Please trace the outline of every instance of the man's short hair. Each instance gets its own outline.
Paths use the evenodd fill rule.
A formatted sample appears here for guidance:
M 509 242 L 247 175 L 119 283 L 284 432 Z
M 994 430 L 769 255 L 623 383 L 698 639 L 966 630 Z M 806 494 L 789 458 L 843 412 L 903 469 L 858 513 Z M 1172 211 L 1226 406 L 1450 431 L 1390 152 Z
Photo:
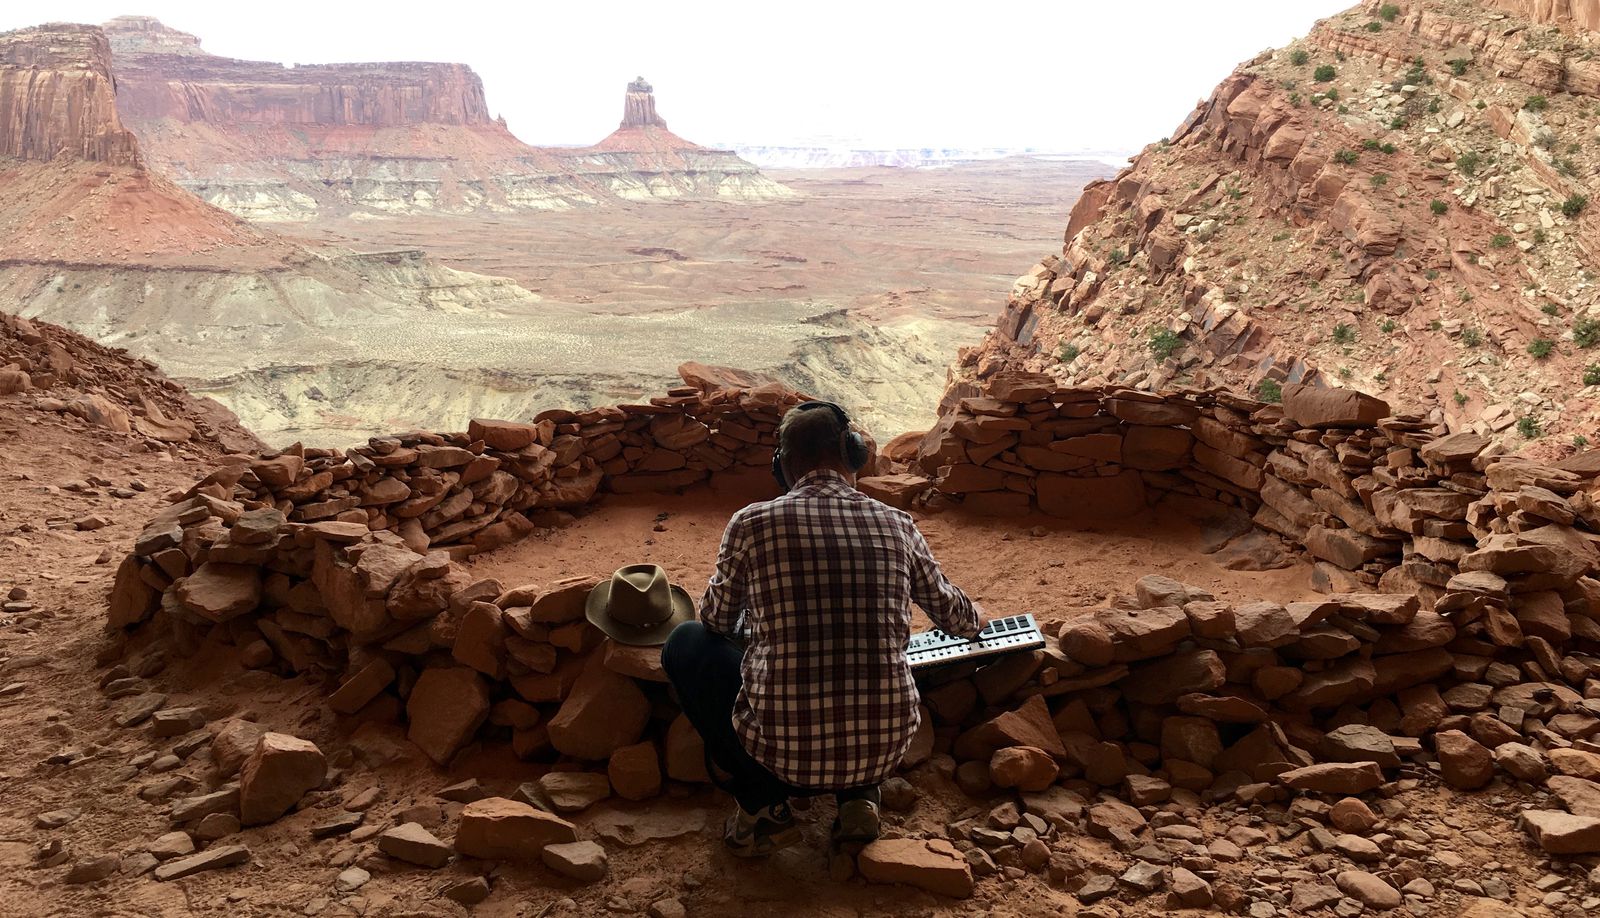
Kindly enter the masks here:
M 842 465 L 845 459 L 841 451 L 841 441 L 845 431 L 834 411 L 821 408 L 807 410 L 797 407 L 788 411 L 780 423 L 778 434 L 784 464 L 797 476 L 826 465 Z

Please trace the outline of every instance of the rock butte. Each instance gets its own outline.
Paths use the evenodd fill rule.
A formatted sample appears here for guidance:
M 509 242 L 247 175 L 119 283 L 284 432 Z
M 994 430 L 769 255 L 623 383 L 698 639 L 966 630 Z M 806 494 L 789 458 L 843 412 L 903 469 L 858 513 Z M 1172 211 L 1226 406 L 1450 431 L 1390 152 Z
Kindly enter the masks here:
M 1121 518 L 1206 520 L 1246 569 L 1311 559 L 1316 596 L 1291 603 L 1233 597 L 1156 573 L 1104 591 L 1094 609 L 1050 624 L 1051 646 L 925 687 L 927 736 L 889 794 L 891 837 L 831 861 L 832 885 L 810 873 L 805 896 L 850 896 L 849 877 L 909 887 L 888 909 L 921 911 L 949 903 L 911 896 L 973 897 L 976 909 L 1116 915 L 1201 907 L 1254 915 L 1414 907 L 1471 915 L 1507 914 L 1513 900 L 1570 912 L 1595 911 L 1600 820 L 1590 813 L 1600 772 L 1600 464 L 1593 450 L 1565 458 L 1511 455 L 1487 434 L 1304 373 L 1272 403 L 1235 392 L 1128 379 L 1090 385 L 997 349 L 961 365 L 934 429 L 883 445 L 861 488 L 920 514 L 961 520 L 1035 513 L 1090 525 Z M 223 444 L 197 404 L 149 368 L 46 325 L 9 320 L 0 325 L 0 409 L 39 425 L 58 414 L 80 438 L 160 449 L 204 477 L 156 502 L 112 578 L 98 685 L 112 713 L 94 729 L 136 731 L 195 774 L 162 777 L 155 748 L 126 766 L 141 798 L 208 846 L 194 855 L 167 834 L 128 856 L 78 849 L 81 808 L 38 806 L 39 868 L 66 882 L 174 881 L 225 868 L 242 896 L 254 861 L 296 857 L 305 838 L 262 855 L 230 840 L 242 820 L 298 807 L 267 828 L 331 839 L 325 881 L 363 889 L 447 866 L 471 874 L 426 889 L 473 903 L 547 868 L 578 882 L 600 882 L 644 841 L 701 833 L 706 814 L 671 798 L 695 794 L 698 742 L 646 660 L 616 651 L 582 619 L 580 600 L 597 572 L 511 586 L 474 574 L 474 559 L 614 503 L 762 475 L 782 412 L 806 396 L 716 368 L 685 366 L 684 385 L 641 403 L 475 423 L 465 432 L 407 431 L 344 451 Z M 207 710 L 168 698 L 192 677 L 239 678 L 241 690 L 355 713 L 322 726 L 344 753 L 326 758 L 346 786 L 323 790 L 323 753 L 308 741 L 232 720 L 202 731 Z M 1446 13 L 1494 23 L 1481 5 L 1441 2 L 1359 7 L 1336 37 L 1350 64 L 1397 36 L 1425 36 Z M 716 861 L 711 878 L 602 887 L 614 906 L 680 915 L 742 881 Z M 532 779 L 504 798 L 444 773 L 508 742 Z M 411 776 L 434 776 L 447 804 L 415 801 L 364 824 L 385 791 L 371 772 L 410 757 Z M 31 691 L 42 669 L 56 691 L 74 677 L 8 645 L 0 672 Z M 1366 256 L 1388 247 L 1377 210 L 1345 205 Z M 1587 13 L 1508 1 L 1496 5 L 1561 24 Z M 1548 90 L 1548 58 L 1522 53 L 1520 77 Z M 74 764 L 91 754 L 70 745 L 50 753 L 42 769 Z M 602 908 L 600 896 L 561 886 L 585 907 Z M 620 783 L 630 801 L 614 809 L 603 792 Z M 556 796 L 573 821 L 541 811 Z M 1517 49 L 1493 44 L 1502 69 Z M 46 620 L 18 629 L 19 648 Z M 479 857 L 517 863 L 480 871 Z M 385 872 L 350 869 L 363 856 Z M 87 771 L 50 772 L 62 785 Z
M 143 16 L 126 16 L 103 25 L 113 53 L 117 108 L 157 169 L 212 204 L 253 219 L 301 220 L 327 212 L 352 210 L 384 214 L 565 209 L 620 200 L 678 199 L 689 195 L 750 201 L 786 197 L 792 193 L 731 152 L 705 148 L 675 136 L 656 113 L 652 87 L 641 79 L 628 85 L 625 119 L 617 131 L 591 148 L 533 147 L 522 143 L 488 110 L 481 81 L 466 65 L 412 62 L 286 66 L 213 56 L 201 49 L 199 39 Z

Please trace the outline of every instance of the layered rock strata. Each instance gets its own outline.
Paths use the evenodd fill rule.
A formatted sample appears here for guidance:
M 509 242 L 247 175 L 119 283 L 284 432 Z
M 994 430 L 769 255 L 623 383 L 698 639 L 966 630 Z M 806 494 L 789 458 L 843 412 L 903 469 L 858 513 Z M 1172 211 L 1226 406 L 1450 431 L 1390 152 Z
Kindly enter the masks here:
M 107 41 L 101 31 L 89 26 L 55 24 L 0 34 L 0 155 L 39 162 L 62 157 L 129 166 L 137 160 L 134 138 L 118 124 L 114 84 L 109 69 L 110 56 Z
M 697 196 L 756 200 L 790 194 L 731 152 L 705 149 L 672 136 L 657 113 L 650 85 L 641 79 L 629 84 L 622 128 L 604 143 L 586 148 L 532 147 L 520 141 L 489 111 L 480 79 L 464 64 L 412 62 L 286 66 L 218 57 L 203 52 L 196 37 L 172 30 L 147 17 L 124 17 L 105 24 L 114 52 L 120 110 L 157 168 L 210 203 L 251 219 L 305 219 L 357 210 L 374 213 L 505 211 L 561 209 L 611 201 Z

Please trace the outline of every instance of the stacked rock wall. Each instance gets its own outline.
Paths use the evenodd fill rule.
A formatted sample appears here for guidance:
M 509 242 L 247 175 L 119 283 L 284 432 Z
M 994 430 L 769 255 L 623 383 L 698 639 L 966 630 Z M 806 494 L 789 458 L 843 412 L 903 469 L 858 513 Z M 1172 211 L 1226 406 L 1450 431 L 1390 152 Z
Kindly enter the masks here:
M 142 628 L 182 647 L 214 639 L 240 648 L 245 666 L 328 676 L 328 705 L 340 714 L 408 722 L 408 736 L 436 762 L 446 763 L 484 728 L 509 737 L 519 755 L 611 763 L 611 784 L 624 796 L 648 795 L 660 786 L 662 767 L 656 746 L 639 747 L 663 691 L 657 649 L 614 645 L 584 619 L 584 600 L 596 580 L 586 575 L 547 585 L 513 586 L 472 578 L 454 561 L 504 544 L 541 527 L 560 525 L 600 494 L 675 489 L 769 463 L 781 414 L 803 397 L 776 384 L 727 389 L 696 375 L 701 384 L 680 387 L 646 404 L 542 413 L 530 423 L 474 421 L 466 434 L 411 433 L 339 452 L 301 449 L 225 464 L 151 520 L 120 567 L 111 598 L 110 623 L 115 630 Z M 668 748 L 667 773 L 688 781 L 704 775 L 697 742 L 687 723 L 668 729 L 669 716 L 655 737 Z
M 981 667 L 937 673 L 923 686 L 924 724 L 903 766 L 933 762 L 970 794 L 1015 787 L 1045 833 L 1082 830 L 1134 847 L 1147 827 L 1138 810 L 1093 798 L 1108 791 L 1139 806 L 1184 798 L 1270 802 L 1294 793 L 1361 794 L 1382 786 L 1404 762 L 1434 766 L 1455 787 L 1483 787 L 1501 767 L 1523 781 L 1530 761 L 1560 773 L 1548 787 L 1572 812 L 1534 810 L 1524 822 L 1546 849 L 1568 853 L 1600 829 L 1571 783 L 1600 762 L 1600 557 L 1591 454 L 1563 470 L 1488 455 L 1470 434 L 1439 438 L 1355 393 L 1290 389 L 1281 409 L 1217 393 L 1058 392 L 1040 377 L 1002 376 L 986 394 L 965 399 L 922 444 L 941 493 L 916 499 L 982 509 L 1073 511 L 1182 496 L 1253 510 L 1257 523 L 1298 539 L 1348 582 L 1380 585 L 1303 602 L 1220 602 L 1205 590 L 1149 575 L 1100 610 L 1048 626 L 1053 646 Z M 657 651 L 609 642 L 582 617 L 593 575 L 513 588 L 472 577 L 451 558 L 486 550 L 594 499 L 599 492 L 681 487 L 736 467 L 766 464 L 780 413 L 801 397 L 777 386 L 720 389 L 707 382 L 640 406 L 547 414 L 528 424 L 476 421 L 467 435 L 406 435 L 338 455 L 301 451 L 223 467 L 153 520 L 122 567 L 112 601 L 111 624 L 161 634 L 180 647 L 211 641 L 238 645 L 245 665 L 325 675 L 330 708 L 365 720 L 404 722 L 411 741 L 442 765 L 480 738 L 507 738 L 519 757 L 563 765 L 540 781 L 536 803 L 569 812 L 610 794 L 645 800 L 666 780 L 705 781 L 700 743 L 666 691 Z M 959 822 L 950 829 L 968 865 L 980 873 L 1029 855 L 1017 834 Z
M 1046 375 L 1002 373 L 977 392 L 963 387 L 911 458 L 924 476 L 896 476 L 894 500 L 957 504 L 984 515 L 1012 515 L 1035 509 L 1063 518 L 1114 519 L 1162 504 L 1196 511 L 1218 503 L 1249 513 L 1255 526 L 1286 538 L 1316 558 L 1319 588 L 1416 593 L 1431 607 L 1458 573 L 1476 570 L 1466 559 L 1540 543 L 1591 555 L 1600 525 L 1600 506 L 1591 492 L 1600 454 L 1591 450 L 1551 467 L 1491 452 L 1487 439 L 1468 432 L 1442 436 L 1417 416 L 1392 416 L 1386 403 L 1356 391 L 1284 386 L 1282 404 L 1267 404 L 1220 392 L 1151 393 L 1120 388 L 1064 389 Z

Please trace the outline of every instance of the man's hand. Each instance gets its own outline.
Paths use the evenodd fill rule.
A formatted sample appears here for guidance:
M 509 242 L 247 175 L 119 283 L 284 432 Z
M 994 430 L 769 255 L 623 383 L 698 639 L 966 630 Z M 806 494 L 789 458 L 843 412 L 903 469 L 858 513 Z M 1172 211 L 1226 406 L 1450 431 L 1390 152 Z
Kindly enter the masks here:
M 977 629 L 980 633 L 986 627 L 990 620 L 988 615 L 980 604 L 974 601 L 972 605 L 977 618 Z

